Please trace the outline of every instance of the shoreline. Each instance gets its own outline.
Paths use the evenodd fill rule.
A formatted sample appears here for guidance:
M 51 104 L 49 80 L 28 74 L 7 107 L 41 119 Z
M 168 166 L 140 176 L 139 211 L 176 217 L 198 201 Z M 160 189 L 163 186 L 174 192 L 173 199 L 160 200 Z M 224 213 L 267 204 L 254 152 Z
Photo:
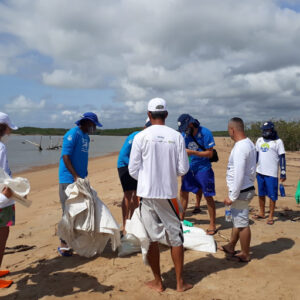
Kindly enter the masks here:
M 52 164 L 48 164 L 37 166 L 33 166 L 20 171 L 14 172 L 13 175 L 14 177 L 17 176 L 23 175 L 27 173 L 34 173 L 39 171 L 43 171 L 47 169 L 49 169 L 58 168 L 59 164 L 59 162 Z M 100 158 L 108 158 L 116 155 L 120 152 L 112 152 L 107 154 L 91 157 L 89 158 L 89 162 L 96 160 Z

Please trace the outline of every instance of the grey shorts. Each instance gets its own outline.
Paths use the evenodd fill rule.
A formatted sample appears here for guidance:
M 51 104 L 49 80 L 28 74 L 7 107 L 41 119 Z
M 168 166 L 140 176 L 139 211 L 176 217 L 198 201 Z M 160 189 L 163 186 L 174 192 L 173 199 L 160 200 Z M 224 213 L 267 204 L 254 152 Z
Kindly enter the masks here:
M 140 212 L 142 221 L 151 242 L 156 242 L 162 239 L 166 234 L 166 238 L 170 246 L 174 247 L 181 246 L 184 240 L 183 237 L 183 233 L 181 223 L 179 217 L 171 200 L 167 199 L 152 199 L 142 198 L 140 202 Z
M 239 195 L 239 197 L 231 207 L 232 218 L 233 226 L 236 228 L 244 228 L 249 226 L 249 208 L 248 206 L 255 194 L 255 190 L 249 190 L 251 191 L 244 192 Z
M 63 213 L 64 213 L 65 205 L 65 203 L 68 197 L 67 196 L 65 192 L 66 188 L 68 187 L 69 183 L 60 183 L 59 186 L 59 196 L 60 200 Z

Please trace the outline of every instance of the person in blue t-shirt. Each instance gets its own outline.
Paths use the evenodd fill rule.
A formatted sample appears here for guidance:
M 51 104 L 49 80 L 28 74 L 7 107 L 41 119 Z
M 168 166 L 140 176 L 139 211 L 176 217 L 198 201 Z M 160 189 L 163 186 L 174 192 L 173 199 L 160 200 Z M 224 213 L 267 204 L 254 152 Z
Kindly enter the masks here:
M 141 131 L 135 131 L 128 136 L 125 141 L 120 151 L 118 158 L 117 166 L 120 180 L 122 187 L 124 193 L 122 201 L 122 208 L 123 230 L 123 234 L 125 234 L 125 226 L 126 220 L 131 218 L 134 211 L 138 206 L 138 200 L 136 195 L 137 185 L 137 181 L 130 176 L 128 169 L 129 159 L 133 140 L 136 134 L 137 134 Z M 146 121 L 144 128 L 151 126 L 151 121 L 150 123 L 149 117 Z
M 183 134 L 185 141 L 187 154 L 189 155 L 190 161 L 190 167 L 189 171 L 182 179 L 182 183 L 180 195 L 180 198 L 184 211 L 181 215 L 182 221 L 188 204 L 189 191 L 197 194 L 201 189 L 207 202 L 210 219 L 210 223 L 206 234 L 213 235 L 217 232 L 215 223 L 216 215 L 215 203 L 213 197 L 215 194 L 214 172 L 213 172 L 210 160 L 213 154 L 213 148 L 215 144 L 213 136 L 210 130 L 200 125 L 199 121 L 188 114 L 181 114 L 178 119 L 178 130 Z
M 92 134 L 96 131 L 96 126 L 101 127 L 103 125 L 99 123 L 97 115 L 91 112 L 88 112 L 83 114 L 79 120 L 74 123 L 78 126 L 71 129 L 64 135 L 61 155 L 59 165 L 59 195 L 63 213 L 65 208 L 65 202 L 67 198 L 65 191 L 68 185 L 74 182 L 79 178 L 85 178 L 88 174 L 88 155 L 90 139 L 88 134 Z M 72 256 L 72 249 L 68 248 L 66 242 L 61 239 L 61 246 L 57 249 L 62 256 Z

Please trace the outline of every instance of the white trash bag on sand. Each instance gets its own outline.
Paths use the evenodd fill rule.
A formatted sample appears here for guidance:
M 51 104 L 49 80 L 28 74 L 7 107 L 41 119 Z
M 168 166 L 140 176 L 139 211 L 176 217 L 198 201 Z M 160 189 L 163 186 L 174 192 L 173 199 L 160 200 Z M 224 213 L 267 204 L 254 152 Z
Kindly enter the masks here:
M 69 247 L 71 247 L 79 256 L 91 257 L 102 253 L 108 241 L 111 241 L 112 250 L 115 251 L 120 244 L 120 229 L 117 223 L 107 207 L 99 198 L 95 190 L 90 185 L 88 179 L 79 179 L 74 183 L 69 185 L 66 190 L 66 194 L 68 198 L 66 202 L 64 215 L 58 225 L 58 234 L 61 239 L 65 240 Z
M 4 187 L 8 187 L 12 190 L 13 194 L 11 198 L 16 201 L 27 207 L 31 205 L 32 201 L 29 201 L 31 200 L 23 198 L 25 197 L 29 194 L 30 190 L 30 185 L 29 181 L 25 178 L 20 177 L 12 178 L 1 168 L 0 169 L 0 191 L 2 191 Z
M 122 257 L 136 253 L 141 251 L 141 245 L 139 239 L 137 238 L 133 235 L 129 233 L 126 233 L 121 239 L 121 244 L 118 248 L 118 256 L 121 257 Z

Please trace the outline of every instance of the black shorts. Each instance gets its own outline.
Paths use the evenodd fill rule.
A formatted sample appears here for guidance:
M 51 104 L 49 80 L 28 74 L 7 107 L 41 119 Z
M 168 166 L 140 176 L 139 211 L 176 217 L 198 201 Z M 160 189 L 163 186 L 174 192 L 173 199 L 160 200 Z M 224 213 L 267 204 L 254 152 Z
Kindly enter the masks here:
M 128 169 L 128 166 L 124 166 L 126 167 L 122 167 L 118 168 L 119 177 L 121 182 L 122 187 L 124 192 L 127 191 L 132 191 L 132 190 L 136 191 L 137 189 L 137 180 L 136 180 L 130 176 Z

